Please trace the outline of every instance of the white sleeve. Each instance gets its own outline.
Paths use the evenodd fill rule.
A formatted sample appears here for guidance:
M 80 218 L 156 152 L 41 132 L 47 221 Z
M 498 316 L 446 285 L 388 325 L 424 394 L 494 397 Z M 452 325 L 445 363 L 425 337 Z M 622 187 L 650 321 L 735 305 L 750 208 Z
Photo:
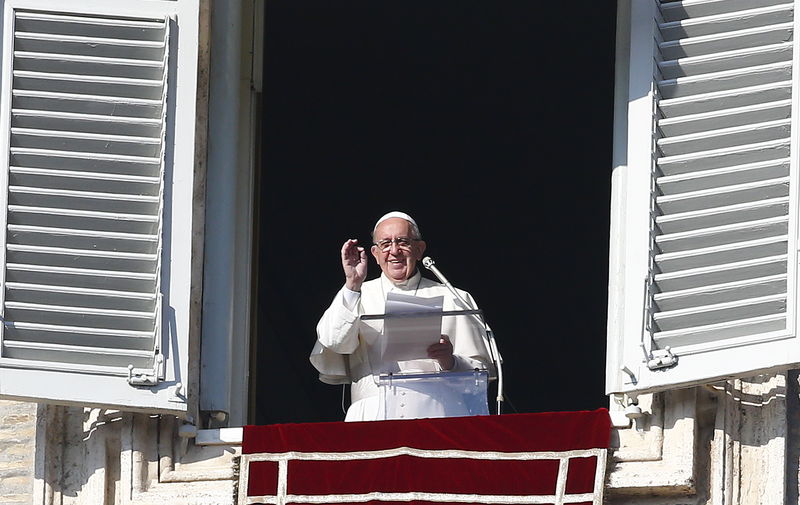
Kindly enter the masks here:
M 340 292 L 343 296 L 344 302 L 346 308 L 351 311 L 355 311 L 356 305 L 360 299 L 361 293 L 351 290 L 345 286 Z
M 449 371 L 471 371 L 475 369 L 483 370 L 487 369 L 487 365 L 483 362 L 478 360 L 467 357 L 454 354 L 455 363 L 453 368 Z
M 465 317 L 457 317 L 455 323 L 456 329 L 455 333 L 456 337 L 454 348 L 455 364 L 452 371 L 468 371 L 476 369 L 487 369 L 492 373 L 492 360 L 484 336 L 488 326 L 484 327 L 473 315 Z M 478 307 L 471 294 L 465 291 L 458 290 L 461 295 L 467 302 L 468 306 L 463 308 L 477 309 Z M 458 303 L 460 309 L 464 304 Z
M 358 303 L 361 295 L 344 287 L 336 295 L 330 307 L 324 313 L 317 325 L 317 340 L 324 347 L 338 354 L 350 354 L 355 351 L 359 344 L 358 333 Z

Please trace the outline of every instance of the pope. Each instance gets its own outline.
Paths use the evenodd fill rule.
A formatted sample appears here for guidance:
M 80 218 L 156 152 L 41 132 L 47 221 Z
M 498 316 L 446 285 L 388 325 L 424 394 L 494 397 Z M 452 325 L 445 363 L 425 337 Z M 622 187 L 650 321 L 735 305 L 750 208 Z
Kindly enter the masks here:
M 369 352 L 371 344 L 379 341 L 383 334 L 383 320 L 362 320 L 358 317 L 365 314 L 383 314 L 388 293 L 393 292 L 425 298 L 443 297 L 443 311 L 478 308 L 470 294 L 458 289 L 459 294 L 472 307 L 467 307 L 454 297 L 446 286 L 421 276 L 417 266 L 427 248 L 415 219 L 403 212 L 395 211 L 386 214 L 377 221 L 373 229 L 370 253 L 382 272 L 378 278 L 366 282 L 368 261 L 366 249 L 352 238 L 345 241 L 341 249 L 341 262 L 345 281 L 317 325 L 317 340 L 310 357 L 311 362 L 319 372 L 321 381 L 331 384 L 351 384 L 351 405 L 346 414 L 346 421 L 376 420 L 382 418 L 379 390 L 375 375 L 378 368 L 399 373 L 421 373 L 445 371 L 465 371 L 490 368 L 491 359 L 484 343 L 484 327 L 473 317 L 458 316 L 442 318 L 441 338 L 427 347 L 427 358 L 387 363 L 376 364 L 374 354 Z M 410 413 L 425 411 L 431 416 L 459 415 L 458 410 L 442 391 L 427 391 L 418 393 L 399 406 L 414 405 Z

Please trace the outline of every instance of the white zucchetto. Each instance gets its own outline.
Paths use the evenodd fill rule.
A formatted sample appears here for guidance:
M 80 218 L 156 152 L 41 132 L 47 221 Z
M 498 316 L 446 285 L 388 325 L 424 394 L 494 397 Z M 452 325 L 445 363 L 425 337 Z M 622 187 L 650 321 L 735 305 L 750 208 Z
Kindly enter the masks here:
M 413 224 L 415 228 L 419 228 L 415 220 L 411 216 L 404 212 L 398 211 L 394 211 L 387 213 L 378 219 L 373 229 L 373 235 L 377 228 L 382 222 L 392 218 L 401 218 Z

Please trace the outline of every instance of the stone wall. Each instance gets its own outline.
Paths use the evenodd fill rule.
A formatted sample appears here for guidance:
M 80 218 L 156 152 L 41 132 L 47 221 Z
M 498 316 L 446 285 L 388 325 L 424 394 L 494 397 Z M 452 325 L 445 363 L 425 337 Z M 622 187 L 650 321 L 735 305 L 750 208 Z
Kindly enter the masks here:
M 31 505 L 33 501 L 33 493 L 36 420 L 37 405 L 33 403 L 28 403 L 0 400 L 0 505 Z
M 744 379 L 732 379 L 701 387 L 671 390 L 655 396 L 641 395 L 640 404 L 645 415 L 627 430 L 615 430 L 612 440 L 613 451 L 606 488 L 605 505 L 800 505 L 797 498 L 798 466 L 797 434 L 800 430 L 792 424 L 800 418 L 796 371 L 788 373 L 766 374 Z

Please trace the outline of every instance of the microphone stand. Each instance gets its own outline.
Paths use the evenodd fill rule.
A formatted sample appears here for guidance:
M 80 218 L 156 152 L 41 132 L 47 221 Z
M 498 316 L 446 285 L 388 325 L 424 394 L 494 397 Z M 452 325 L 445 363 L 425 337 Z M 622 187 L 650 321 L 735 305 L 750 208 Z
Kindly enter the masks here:
M 497 371 L 498 387 L 496 402 L 498 416 L 501 412 L 502 402 L 504 401 L 503 394 L 503 381 L 502 358 L 497 347 L 493 332 L 488 326 L 482 313 L 479 311 L 473 315 L 480 324 L 482 324 L 486 332 L 487 345 L 489 352 Z M 424 257 L 422 261 L 423 266 L 434 274 L 439 279 L 442 284 L 446 286 L 453 296 L 468 310 L 478 310 L 474 306 L 461 296 L 447 279 L 435 265 L 434 260 L 430 257 Z

